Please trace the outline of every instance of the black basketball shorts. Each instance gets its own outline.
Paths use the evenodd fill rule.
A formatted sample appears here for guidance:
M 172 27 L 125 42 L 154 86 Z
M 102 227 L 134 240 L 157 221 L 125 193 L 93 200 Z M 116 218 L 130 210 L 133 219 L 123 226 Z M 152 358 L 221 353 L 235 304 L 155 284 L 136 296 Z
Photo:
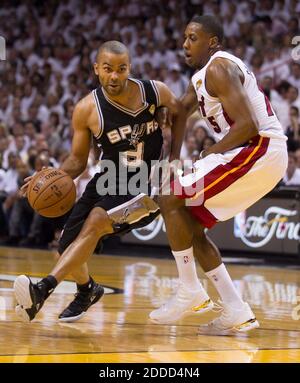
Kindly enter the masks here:
M 76 238 L 80 232 L 86 219 L 93 208 L 100 207 L 104 209 L 113 221 L 114 233 L 107 236 L 116 235 L 122 235 L 127 233 L 134 229 L 142 227 L 147 225 L 155 219 L 160 213 L 158 205 L 148 196 L 144 194 L 134 195 L 106 195 L 102 196 L 97 193 L 96 184 L 98 179 L 101 174 L 97 173 L 88 184 L 82 196 L 76 203 L 64 227 L 59 243 L 58 251 L 61 255 L 65 250 Z

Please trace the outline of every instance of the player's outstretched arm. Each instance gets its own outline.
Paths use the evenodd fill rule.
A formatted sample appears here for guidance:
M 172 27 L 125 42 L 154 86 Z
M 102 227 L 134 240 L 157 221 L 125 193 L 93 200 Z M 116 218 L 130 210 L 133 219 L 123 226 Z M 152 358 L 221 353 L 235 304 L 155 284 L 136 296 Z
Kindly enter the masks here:
M 228 134 L 221 140 L 205 151 L 205 155 L 212 153 L 223 153 L 243 144 L 253 137 L 258 134 L 258 124 L 249 99 L 242 84 L 244 80 L 244 76 L 238 66 L 229 60 L 221 58 L 216 58 L 208 68 L 206 74 L 206 88 L 209 94 L 214 97 L 218 97 L 229 118 L 234 122 Z
M 67 173 L 74 179 L 80 175 L 84 171 L 86 167 L 90 149 L 91 141 L 91 132 L 87 124 L 89 113 L 89 104 L 86 97 L 77 103 L 74 109 L 72 120 L 72 126 L 74 133 L 73 133 L 71 153 L 66 159 L 60 167 L 63 170 Z
M 164 106 L 168 108 L 170 114 L 172 119 L 171 128 L 172 132 L 171 143 L 171 150 L 169 160 L 170 162 L 180 157 L 180 152 L 184 135 L 185 128 L 186 122 L 186 111 L 182 104 L 180 100 L 178 100 L 168 87 L 162 82 L 156 81 L 156 84 L 159 92 L 160 98 L 160 106 Z

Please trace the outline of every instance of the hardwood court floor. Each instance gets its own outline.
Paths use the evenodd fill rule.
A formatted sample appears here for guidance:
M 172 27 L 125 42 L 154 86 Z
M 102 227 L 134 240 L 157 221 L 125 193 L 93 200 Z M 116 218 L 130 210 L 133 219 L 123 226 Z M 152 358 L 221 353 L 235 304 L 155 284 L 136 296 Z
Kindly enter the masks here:
M 250 362 L 300 362 L 300 270 L 296 269 L 229 265 L 229 270 L 244 298 L 251 304 L 262 326 L 247 335 L 234 337 L 198 335 L 199 325 L 215 317 L 217 313 L 207 313 L 200 317 L 193 316 L 187 318 L 176 325 L 153 325 L 148 319 L 149 312 L 176 291 L 177 275 L 174 260 L 165 259 L 107 256 L 94 256 L 90 263 L 90 270 L 95 279 L 105 285 L 107 293 L 99 303 L 92 307 L 84 318 L 73 324 L 62 324 L 57 321 L 57 316 L 71 299 L 75 285 L 65 281 L 49 299 L 33 323 L 22 323 L 16 316 L 14 312 L 15 301 L 12 290 L 13 281 L 16 275 L 22 273 L 39 278 L 46 275 L 54 261 L 51 252 L 20 249 L 0 248 L 0 362 Z M 213 299 L 217 298 L 215 292 L 199 269 L 199 275 Z

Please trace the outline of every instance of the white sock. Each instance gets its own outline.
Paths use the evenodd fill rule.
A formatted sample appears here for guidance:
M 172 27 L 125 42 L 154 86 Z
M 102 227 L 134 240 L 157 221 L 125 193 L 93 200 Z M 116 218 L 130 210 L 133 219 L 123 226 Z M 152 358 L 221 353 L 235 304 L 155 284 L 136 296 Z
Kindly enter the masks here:
M 210 271 L 205 273 L 214 285 L 220 296 L 222 301 L 225 303 L 230 304 L 238 308 L 244 303 L 236 288 L 233 283 L 227 270 L 223 263 L 216 268 Z
M 179 251 L 172 251 L 174 257 L 176 261 L 179 277 L 180 282 L 189 290 L 198 290 L 203 292 L 203 299 L 209 299 L 207 294 L 197 276 L 196 267 L 194 258 L 193 253 L 193 247 L 185 250 Z

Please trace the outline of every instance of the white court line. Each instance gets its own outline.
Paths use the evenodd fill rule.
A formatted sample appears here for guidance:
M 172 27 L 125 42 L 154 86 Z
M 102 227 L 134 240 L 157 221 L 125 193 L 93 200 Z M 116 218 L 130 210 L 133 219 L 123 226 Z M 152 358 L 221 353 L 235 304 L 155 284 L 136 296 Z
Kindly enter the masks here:
M 0 321 L 6 321 L 6 300 L 5 298 L 0 296 Z

